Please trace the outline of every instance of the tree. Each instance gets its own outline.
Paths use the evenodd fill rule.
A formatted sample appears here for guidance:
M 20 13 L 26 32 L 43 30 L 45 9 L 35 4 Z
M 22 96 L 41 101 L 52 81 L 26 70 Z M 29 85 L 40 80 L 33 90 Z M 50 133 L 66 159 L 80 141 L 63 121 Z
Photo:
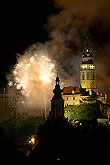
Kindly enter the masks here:
M 71 106 L 67 106 L 65 109 L 65 116 L 68 117 L 69 120 L 83 120 L 81 119 L 86 120 L 93 120 L 97 118 L 97 117 L 101 117 L 100 106 L 98 102 L 97 102 L 93 104 L 81 104 L 78 106 L 75 105 Z
M 10 119 L 5 121 L 0 125 L 2 130 L 2 135 L 3 139 L 5 138 L 7 140 L 12 143 L 17 143 L 21 144 L 26 143 L 26 142 L 31 135 L 33 134 L 37 134 L 38 128 L 40 124 L 44 123 L 44 120 L 39 116 L 34 117 L 32 116 L 28 117 L 24 119 L 22 117 L 22 116 L 16 119 L 17 118 L 10 118 Z

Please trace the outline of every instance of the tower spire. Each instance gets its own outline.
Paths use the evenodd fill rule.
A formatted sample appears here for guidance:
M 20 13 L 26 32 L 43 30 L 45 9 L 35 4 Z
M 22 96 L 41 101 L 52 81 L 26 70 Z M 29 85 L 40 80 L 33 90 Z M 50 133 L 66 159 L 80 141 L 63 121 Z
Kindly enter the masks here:
M 56 81 L 56 85 L 59 85 L 60 80 L 58 76 L 58 71 L 57 69 L 57 74 Z
M 85 45 L 89 46 L 88 42 L 88 38 L 89 38 L 87 34 L 86 39 L 87 44 Z
M 62 92 L 62 91 L 60 87 L 58 73 L 57 71 L 56 83 L 55 87 L 53 91 L 54 94 L 51 100 L 51 106 L 50 119 L 51 119 L 54 120 L 52 119 L 62 118 L 63 120 L 64 114 L 64 101 L 61 94 Z
M 93 59 L 93 54 L 89 45 L 88 40 L 88 34 L 86 37 L 86 44 L 83 50 L 82 57 L 82 62 L 80 66 L 80 84 L 82 88 L 86 88 L 87 91 L 88 89 L 88 91 L 92 89 L 93 90 L 95 91 L 96 90 L 95 75 L 95 67 Z
M 89 40 L 88 33 L 87 31 L 86 38 L 86 47 L 85 45 L 86 48 L 90 48 L 89 44 Z

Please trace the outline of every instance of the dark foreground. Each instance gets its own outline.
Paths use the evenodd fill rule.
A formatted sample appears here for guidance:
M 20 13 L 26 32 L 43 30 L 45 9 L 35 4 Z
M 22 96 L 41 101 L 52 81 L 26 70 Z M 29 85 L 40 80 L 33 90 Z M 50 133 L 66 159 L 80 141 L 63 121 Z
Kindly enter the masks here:
M 110 161 L 110 130 L 109 126 L 107 127 L 102 126 L 98 127 L 97 123 L 93 124 L 83 123 L 82 125 L 78 124 L 74 126 L 70 124 L 65 120 L 58 120 L 58 121 L 51 122 L 53 123 L 47 121 L 45 124 L 40 126 L 38 132 L 39 142 L 36 146 L 34 150 L 32 150 L 32 151 L 28 157 L 27 157 L 19 152 L 16 145 L 11 144 L 2 139 L 0 139 L 0 147 L 1 153 L 0 157 L 1 161 L 6 162 L 4 161 L 15 163 L 19 163 L 23 162 L 27 163 L 44 162 L 42 161 L 49 162 L 59 161 L 78 162 L 86 162 L 91 163 L 91 161 L 99 161 L 99 162 L 103 161 L 107 162 Z

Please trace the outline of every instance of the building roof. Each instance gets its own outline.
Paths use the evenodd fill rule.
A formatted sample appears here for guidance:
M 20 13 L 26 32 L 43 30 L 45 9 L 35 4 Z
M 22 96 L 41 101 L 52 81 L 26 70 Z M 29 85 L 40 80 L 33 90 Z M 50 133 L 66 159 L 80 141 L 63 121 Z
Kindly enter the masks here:
M 57 100 L 62 99 L 63 100 L 62 96 L 61 95 L 62 91 L 60 87 L 60 83 L 59 85 L 60 80 L 57 74 L 56 80 L 56 84 L 54 90 L 53 88 L 54 97 L 53 95 L 52 100 Z
M 64 87 L 62 91 L 63 91 L 63 94 L 80 94 L 80 91 L 78 86 L 73 87 L 69 86 L 70 87 Z
M 88 37 L 86 37 L 87 41 L 87 42 L 83 50 L 82 55 L 82 64 L 93 64 L 93 54 L 91 50 L 90 46 L 88 42 Z

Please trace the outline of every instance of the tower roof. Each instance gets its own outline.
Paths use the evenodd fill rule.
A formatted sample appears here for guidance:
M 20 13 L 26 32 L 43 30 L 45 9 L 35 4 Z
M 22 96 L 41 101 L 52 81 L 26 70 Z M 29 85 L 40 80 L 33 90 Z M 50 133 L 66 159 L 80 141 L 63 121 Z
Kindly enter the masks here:
M 61 95 L 62 91 L 60 87 L 60 83 L 59 85 L 60 80 L 58 76 L 58 74 L 57 72 L 56 83 L 55 87 L 53 91 L 54 95 L 52 99 L 58 100 L 59 99 L 63 99 Z
M 87 48 L 91 48 L 90 47 L 88 40 L 88 35 L 86 38 L 86 43 L 85 47 Z
M 93 54 L 90 47 L 88 40 L 88 35 L 86 38 L 86 44 L 83 50 L 82 57 L 82 63 L 87 64 L 93 64 Z

